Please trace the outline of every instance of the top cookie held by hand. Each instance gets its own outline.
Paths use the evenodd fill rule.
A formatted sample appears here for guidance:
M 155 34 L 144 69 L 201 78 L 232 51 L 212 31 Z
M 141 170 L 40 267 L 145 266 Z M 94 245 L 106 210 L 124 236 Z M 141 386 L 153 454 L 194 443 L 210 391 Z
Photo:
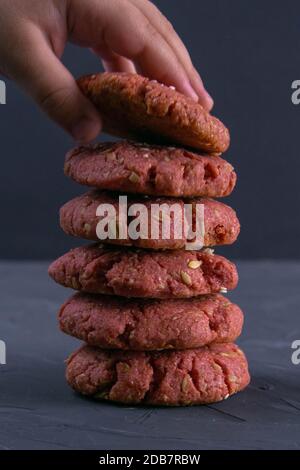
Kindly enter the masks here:
M 82 91 L 95 105 L 99 109 L 103 122 L 103 131 L 116 136 L 133 139 L 144 142 L 165 143 L 172 143 L 201 150 L 207 153 L 223 153 L 228 149 L 230 141 L 229 131 L 220 121 L 209 113 L 198 103 L 178 92 L 172 87 L 166 86 L 137 74 L 105 72 L 82 77 L 77 82 Z

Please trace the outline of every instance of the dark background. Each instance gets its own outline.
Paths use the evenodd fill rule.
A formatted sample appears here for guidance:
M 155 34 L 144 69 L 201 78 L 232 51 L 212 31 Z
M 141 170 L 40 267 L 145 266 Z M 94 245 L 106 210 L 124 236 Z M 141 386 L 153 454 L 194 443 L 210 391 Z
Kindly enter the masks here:
M 280 1 L 254 0 L 248 2 L 237 0 L 202 0 L 168 1 L 155 2 L 168 17 L 186 44 L 194 61 L 215 101 L 214 113 L 223 120 L 231 130 L 232 144 L 226 156 L 235 166 L 239 179 L 235 193 L 227 200 L 237 211 L 242 224 L 241 236 L 234 246 L 226 248 L 226 255 L 238 258 L 299 258 L 300 251 L 297 245 L 300 233 L 299 202 L 300 197 L 299 176 L 300 163 L 299 140 L 300 106 L 294 106 L 291 101 L 291 82 L 300 78 L 299 66 L 300 56 L 300 2 L 296 0 Z M 63 202 L 85 190 L 64 177 L 62 168 L 65 153 L 72 144 L 70 138 L 46 118 L 29 99 L 12 84 L 7 81 L 7 105 L 0 106 L 1 172 L 0 198 L 1 224 L 0 258 L 53 258 L 80 242 L 64 235 L 59 229 L 57 213 Z M 76 76 L 100 70 L 99 61 L 88 51 L 68 45 L 64 57 L 64 62 Z

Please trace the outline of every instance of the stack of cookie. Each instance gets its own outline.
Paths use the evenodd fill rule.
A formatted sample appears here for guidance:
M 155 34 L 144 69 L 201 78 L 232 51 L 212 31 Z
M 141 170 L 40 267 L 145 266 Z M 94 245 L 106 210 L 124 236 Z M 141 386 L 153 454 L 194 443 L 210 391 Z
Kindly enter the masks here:
M 78 392 L 98 398 L 133 404 L 176 405 L 199 404 L 217 402 L 243 389 L 249 382 L 247 361 L 243 353 L 233 342 L 241 333 L 243 318 L 240 308 L 221 295 L 237 286 L 238 275 L 234 264 L 213 252 L 211 246 L 234 243 L 239 233 L 239 223 L 235 213 L 229 206 L 210 198 L 226 197 L 235 187 L 236 175 L 231 165 L 219 156 L 229 146 L 229 133 L 222 123 L 208 113 L 198 104 L 173 89 L 135 74 L 104 73 L 81 78 L 78 85 L 100 110 L 106 132 L 136 141 L 124 141 L 77 148 L 68 154 L 65 163 L 65 174 L 77 182 L 95 188 L 64 205 L 60 214 L 61 226 L 67 234 L 99 242 L 75 248 L 51 264 L 49 272 L 54 280 L 79 292 L 65 303 L 59 313 L 60 328 L 64 332 L 82 340 L 86 343 L 67 360 L 67 381 Z M 100 244 L 98 235 L 99 207 L 114 207 L 118 214 L 120 194 L 128 196 L 128 209 L 134 204 L 142 205 L 149 215 L 154 204 L 164 204 L 167 208 L 176 202 L 180 207 L 187 201 L 192 204 L 201 203 L 204 208 L 204 249 L 187 251 L 187 236 L 175 237 L 174 224 L 169 238 L 149 237 L 151 225 L 140 227 L 140 237 L 118 237 L 118 225 L 113 231 L 115 236 Z

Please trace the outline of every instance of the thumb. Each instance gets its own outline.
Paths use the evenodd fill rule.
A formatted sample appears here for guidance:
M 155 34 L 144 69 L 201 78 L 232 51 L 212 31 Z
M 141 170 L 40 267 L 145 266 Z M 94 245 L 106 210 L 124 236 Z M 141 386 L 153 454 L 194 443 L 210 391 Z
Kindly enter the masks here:
M 98 135 L 101 129 L 101 119 L 99 114 L 90 101 L 83 95 L 78 87 L 74 78 L 55 55 L 45 37 L 38 29 L 30 32 L 30 38 L 26 46 L 26 50 L 22 57 L 15 59 L 10 73 L 11 77 L 19 83 L 35 100 L 44 111 L 55 121 L 68 132 L 72 135 L 75 140 L 84 143 L 90 142 Z

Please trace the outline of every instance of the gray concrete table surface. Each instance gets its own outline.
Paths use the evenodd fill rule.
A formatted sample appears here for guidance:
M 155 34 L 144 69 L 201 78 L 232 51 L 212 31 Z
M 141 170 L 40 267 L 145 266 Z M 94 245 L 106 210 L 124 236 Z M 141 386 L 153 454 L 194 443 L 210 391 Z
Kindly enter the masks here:
M 58 308 L 71 292 L 57 285 L 47 277 L 47 262 L 0 262 L 0 304 L 1 310 L 0 339 L 6 342 L 7 352 L 7 365 L 0 365 L 0 449 L 147 449 L 151 450 L 168 449 L 200 450 L 213 449 L 300 449 L 300 365 L 293 365 L 291 343 L 300 337 L 300 263 L 284 261 L 238 261 L 240 277 L 239 287 L 229 297 L 241 306 L 245 314 L 244 332 L 238 342 L 246 353 L 249 361 L 252 380 L 247 390 L 221 403 L 203 407 L 161 408 L 131 407 L 98 402 L 80 397 L 67 387 L 64 377 L 64 360 L 80 343 L 58 331 L 56 315 Z

